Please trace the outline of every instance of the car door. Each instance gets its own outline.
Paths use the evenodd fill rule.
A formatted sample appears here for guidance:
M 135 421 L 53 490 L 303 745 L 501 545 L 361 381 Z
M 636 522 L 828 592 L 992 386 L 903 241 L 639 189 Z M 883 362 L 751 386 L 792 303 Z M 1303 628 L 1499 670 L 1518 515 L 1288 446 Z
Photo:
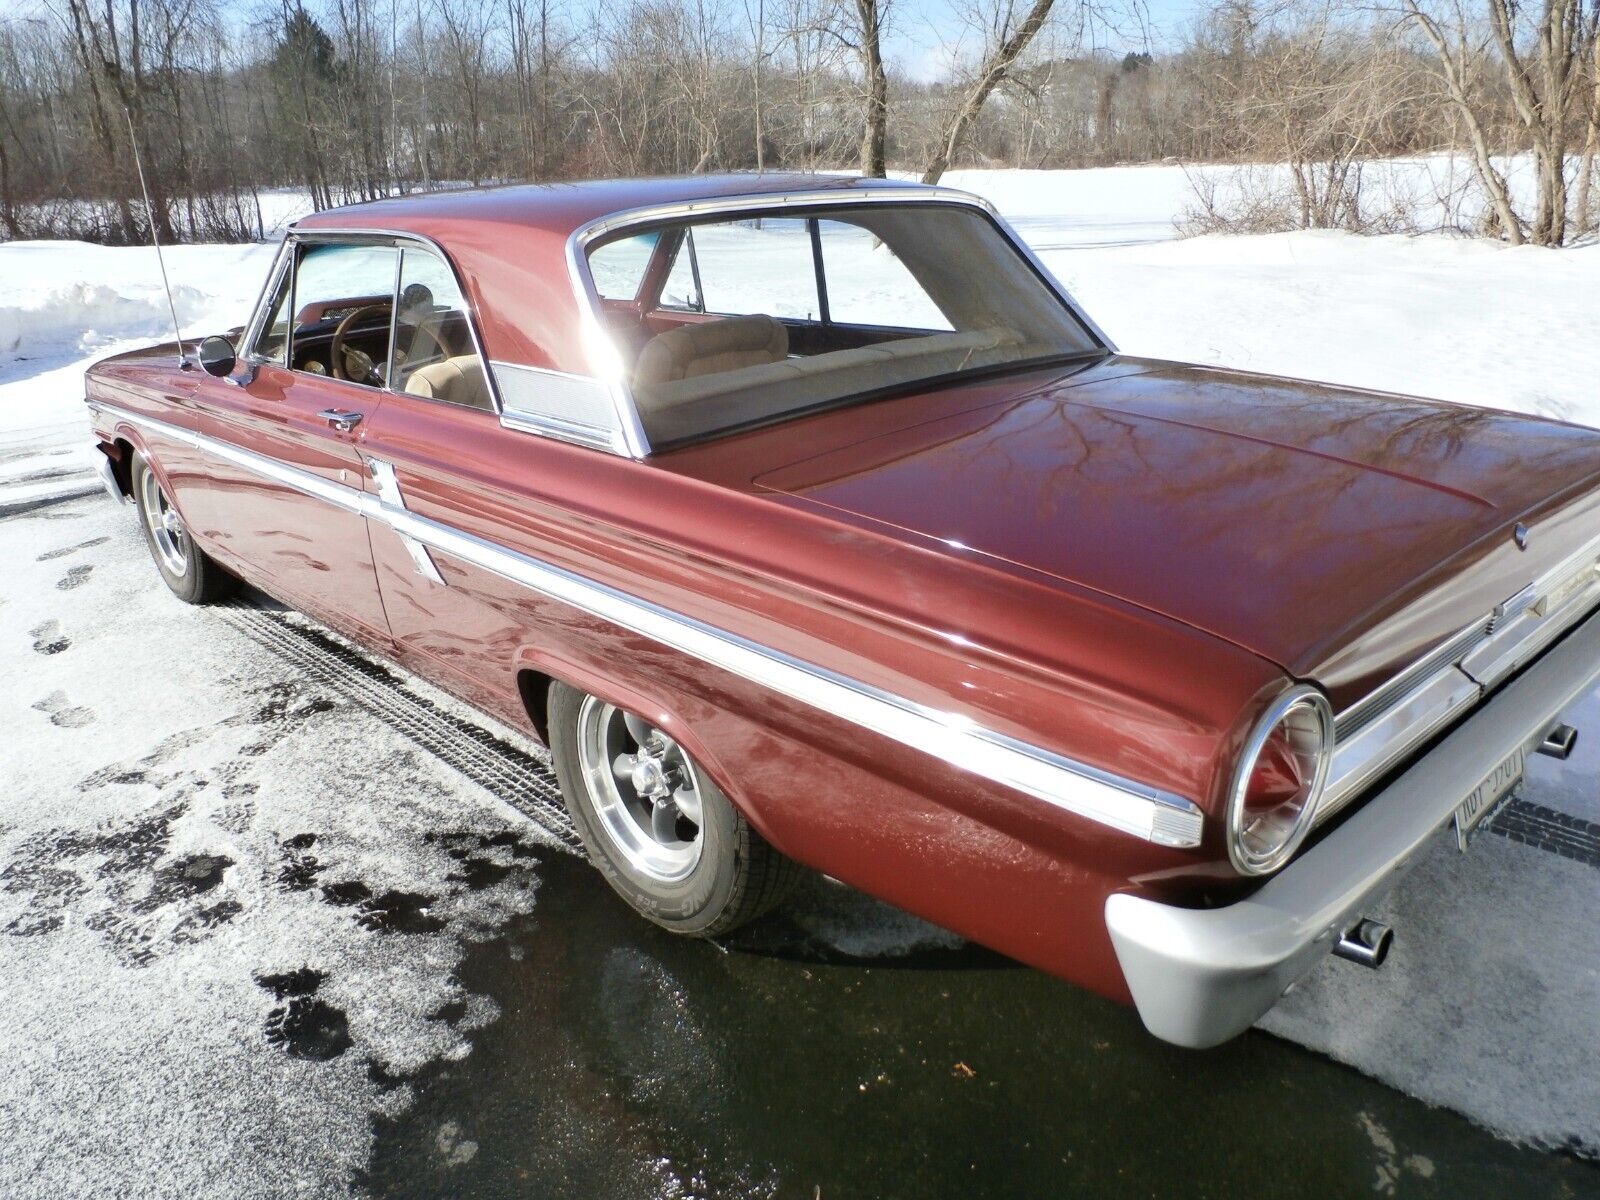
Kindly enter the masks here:
M 209 436 L 248 453 L 244 461 L 214 454 L 210 496 L 201 516 L 216 545 L 262 576 L 267 587 L 353 636 L 386 644 L 389 639 L 360 496 L 373 487 L 359 451 L 384 397 L 383 378 L 391 339 L 398 252 L 393 245 L 350 239 L 309 239 L 289 247 L 260 320 L 254 325 L 233 376 L 205 380 L 198 399 Z

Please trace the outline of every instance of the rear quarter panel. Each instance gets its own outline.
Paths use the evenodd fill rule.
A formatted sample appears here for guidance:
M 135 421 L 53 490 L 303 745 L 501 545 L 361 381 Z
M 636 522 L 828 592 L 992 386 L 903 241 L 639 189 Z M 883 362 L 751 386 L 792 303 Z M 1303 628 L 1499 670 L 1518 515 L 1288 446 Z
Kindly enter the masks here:
M 368 430 L 366 452 L 392 462 L 411 511 L 864 682 L 1211 805 L 1214 779 L 1239 719 L 1280 677 L 1271 665 L 1185 629 L 1103 600 L 986 571 L 658 467 L 503 429 L 491 414 L 393 396 Z M 392 530 L 374 526 L 374 558 L 396 642 L 407 663 L 489 711 L 527 726 L 517 678 L 525 669 L 562 680 L 647 715 L 687 745 L 767 840 L 795 859 L 1020 959 L 1126 999 L 1100 911 L 1115 890 L 1197 896 L 1231 881 L 1214 835 L 1198 852 L 1161 848 L 1002 787 L 494 575 L 435 553 L 445 587 L 419 576 Z

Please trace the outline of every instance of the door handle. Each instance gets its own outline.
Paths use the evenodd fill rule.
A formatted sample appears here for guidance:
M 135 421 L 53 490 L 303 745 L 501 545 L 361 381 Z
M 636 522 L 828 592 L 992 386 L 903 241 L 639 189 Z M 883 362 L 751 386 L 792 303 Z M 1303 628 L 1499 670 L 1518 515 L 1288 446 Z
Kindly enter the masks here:
M 342 432 L 350 433 L 363 418 L 364 414 L 360 412 L 335 408 L 329 408 L 322 411 L 317 415 L 328 422 L 330 426 Z

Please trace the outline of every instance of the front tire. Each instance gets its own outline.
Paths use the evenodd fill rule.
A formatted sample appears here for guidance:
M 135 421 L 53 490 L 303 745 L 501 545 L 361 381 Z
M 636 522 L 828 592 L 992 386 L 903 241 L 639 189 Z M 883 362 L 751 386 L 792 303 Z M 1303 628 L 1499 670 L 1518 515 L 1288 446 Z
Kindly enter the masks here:
M 802 871 L 763 840 L 698 764 L 670 737 L 637 716 L 559 682 L 552 684 L 548 709 L 551 750 L 566 806 L 593 864 L 625 902 L 652 922 L 676 934 L 717 937 L 766 913 L 782 899 Z
M 158 571 L 169 588 L 178 598 L 192 604 L 208 603 L 227 598 L 235 589 L 238 582 L 200 549 L 164 490 L 159 479 L 142 455 L 134 454 L 131 466 L 131 483 L 141 528 Z

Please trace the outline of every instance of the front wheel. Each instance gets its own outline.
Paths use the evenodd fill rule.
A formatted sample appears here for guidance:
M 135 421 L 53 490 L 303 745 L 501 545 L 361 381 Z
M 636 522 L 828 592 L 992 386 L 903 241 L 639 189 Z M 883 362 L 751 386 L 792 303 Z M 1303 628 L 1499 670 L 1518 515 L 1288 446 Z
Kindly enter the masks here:
M 675 933 L 706 938 L 723 934 L 767 912 L 783 898 L 802 869 L 776 851 L 754 831 L 700 766 L 672 738 L 640 717 L 563 684 L 554 683 L 549 699 L 550 746 L 565 802 L 591 860 L 617 893 L 646 918 Z
M 142 531 L 159 572 L 173 593 L 188 603 L 201 604 L 223 599 L 235 589 L 236 581 L 197 546 L 176 508 L 172 506 L 156 474 L 141 455 L 134 455 L 131 466 L 131 480 Z

